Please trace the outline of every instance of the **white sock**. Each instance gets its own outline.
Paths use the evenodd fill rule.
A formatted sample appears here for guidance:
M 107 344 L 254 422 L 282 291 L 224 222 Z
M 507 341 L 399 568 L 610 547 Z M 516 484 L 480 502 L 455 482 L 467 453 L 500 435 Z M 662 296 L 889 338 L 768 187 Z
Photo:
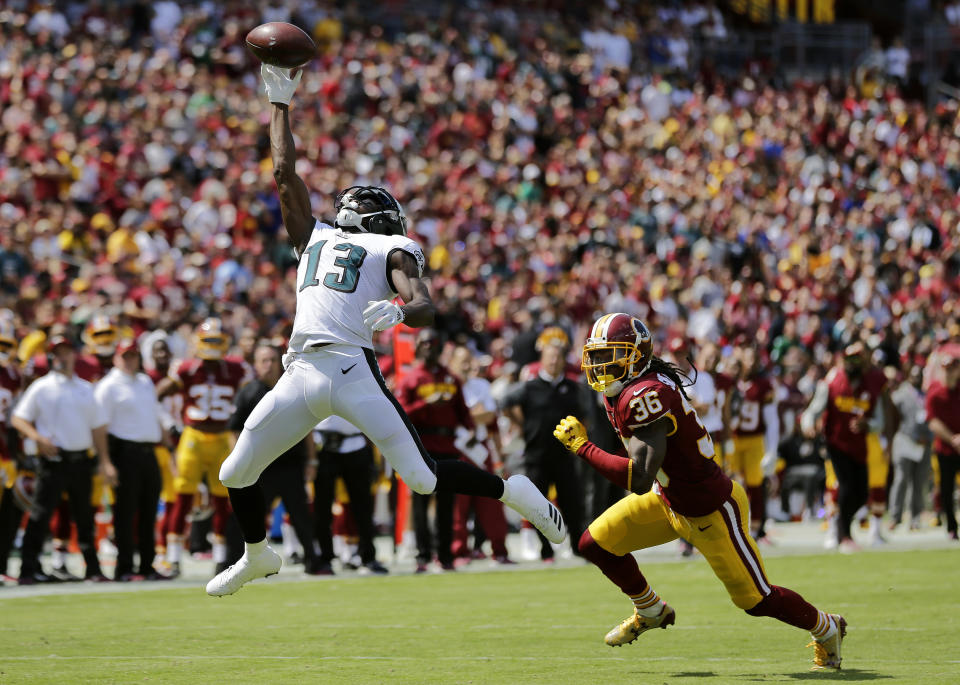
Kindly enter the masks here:
M 648 586 L 647 590 L 640 595 L 630 597 L 633 602 L 636 610 L 641 615 L 647 617 L 658 617 L 666 603 Z
M 179 535 L 169 534 L 167 538 L 167 549 L 166 558 L 169 563 L 179 563 L 181 559 L 182 549 L 182 540 Z
M 218 535 L 212 544 L 212 556 L 215 563 L 222 563 L 226 561 L 227 555 L 227 549 L 225 539 L 219 536 Z
M 827 640 L 835 635 L 837 631 L 836 623 L 833 618 L 823 612 L 818 610 L 818 619 L 817 624 L 811 632 L 811 634 L 816 640 L 821 641 Z
M 258 555 L 264 551 L 267 545 L 266 537 L 264 539 L 258 542 L 250 543 L 245 543 L 245 553 L 248 558 L 251 558 Z

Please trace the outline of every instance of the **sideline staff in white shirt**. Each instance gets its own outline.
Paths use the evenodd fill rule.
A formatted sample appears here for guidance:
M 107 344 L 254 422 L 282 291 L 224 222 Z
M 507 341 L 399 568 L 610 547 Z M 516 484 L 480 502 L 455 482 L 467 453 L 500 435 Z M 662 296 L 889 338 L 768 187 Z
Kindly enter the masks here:
M 76 376 L 74 370 L 77 354 L 76 343 L 63 327 L 54 326 L 51 330 L 48 345 L 51 371 L 28 387 L 14 411 L 11 423 L 23 436 L 37 442 L 38 452 L 35 502 L 22 542 L 20 584 L 31 584 L 51 580 L 42 571 L 39 558 L 53 510 L 58 504 L 64 491 L 68 493 L 71 512 L 77 527 L 78 544 L 86 562 L 86 580 L 106 581 L 96 555 L 93 514 L 90 502 L 94 460 L 89 455 L 90 447 L 95 447 L 99 460 L 99 471 L 108 485 L 116 485 L 116 472 L 110 460 L 106 436 L 106 419 L 94 397 L 91 384 Z
M 153 568 L 155 550 L 153 530 L 161 488 L 161 476 L 154 450 L 162 438 L 161 417 L 163 411 L 151 379 L 141 371 L 139 350 L 133 340 L 122 340 L 118 346 L 114 358 L 114 367 L 96 386 L 94 394 L 103 411 L 106 421 L 111 460 L 116 468 L 119 481 L 115 492 L 114 525 L 117 547 L 116 580 L 126 581 L 144 578 L 157 579 L 161 577 Z M 134 572 L 134 521 L 137 521 L 139 568 Z

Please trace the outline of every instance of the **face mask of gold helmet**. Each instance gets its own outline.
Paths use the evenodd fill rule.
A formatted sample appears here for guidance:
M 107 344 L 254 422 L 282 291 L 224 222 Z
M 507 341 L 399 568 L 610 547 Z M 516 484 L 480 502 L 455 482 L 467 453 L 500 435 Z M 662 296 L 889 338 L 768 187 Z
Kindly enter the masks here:
M 605 314 L 594 325 L 583 349 L 582 366 L 591 388 L 609 397 L 617 396 L 629 381 L 645 373 L 649 367 L 652 359 L 652 336 L 643 322 L 624 313 Z

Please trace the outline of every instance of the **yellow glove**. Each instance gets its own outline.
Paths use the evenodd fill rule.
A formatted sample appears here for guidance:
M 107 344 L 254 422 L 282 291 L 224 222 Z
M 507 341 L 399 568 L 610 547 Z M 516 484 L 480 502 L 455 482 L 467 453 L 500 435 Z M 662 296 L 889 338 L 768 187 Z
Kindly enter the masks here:
M 571 452 L 576 453 L 588 440 L 587 432 L 583 424 L 575 416 L 569 416 L 561 420 L 554 430 L 554 436 Z

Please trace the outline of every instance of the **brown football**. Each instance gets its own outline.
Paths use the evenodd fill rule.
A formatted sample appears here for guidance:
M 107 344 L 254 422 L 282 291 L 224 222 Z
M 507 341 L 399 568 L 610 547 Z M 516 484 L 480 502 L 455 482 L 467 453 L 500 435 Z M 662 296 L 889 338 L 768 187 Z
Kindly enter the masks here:
M 298 67 L 310 61 L 315 56 L 316 46 L 308 34 L 293 24 L 281 22 L 270 22 L 258 26 L 250 31 L 246 37 L 246 43 L 249 50 L 264 63 L 286 68 Z

